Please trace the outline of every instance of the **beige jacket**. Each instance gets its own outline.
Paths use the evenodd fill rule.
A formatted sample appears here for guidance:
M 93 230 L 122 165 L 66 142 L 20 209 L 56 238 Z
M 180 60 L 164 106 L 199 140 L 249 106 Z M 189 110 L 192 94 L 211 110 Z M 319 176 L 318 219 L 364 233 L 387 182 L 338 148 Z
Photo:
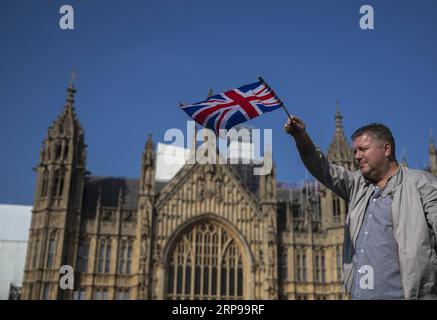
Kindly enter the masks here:
M 404 292 L 406 299 L 437 299 L 437 178 L 425 171 L 413 170 L 401 165 L 401 172 L 396 177 L 392 194 L 392 213 L 394 234 L 398 247 L 398 254 Z M 317 149 L 311 155 L 301 156 L 303 162 L 312 175 L 324 185 L 349 203 L 344 235 L 343 258 L 344 283 L 347 294 L 350 294 L 352 285 L 352 259 L 357 238 L 363 219 L 364 213 L 372 191 L 370 184 L 361 174 L 359 170 L 352 172 L 340 166 L 331 164 L 323 153 Z

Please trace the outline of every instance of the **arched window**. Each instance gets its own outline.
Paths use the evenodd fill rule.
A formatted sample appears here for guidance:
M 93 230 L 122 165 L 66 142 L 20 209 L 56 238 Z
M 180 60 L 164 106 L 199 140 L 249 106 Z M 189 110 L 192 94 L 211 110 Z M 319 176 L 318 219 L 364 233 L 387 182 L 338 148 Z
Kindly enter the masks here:
M 50 284 L 48 283 L 44 283 L 43 290 L 43 300 L 49 300 L 50 294 Z
M 118 267 L 118 272 L 122 274 L 131 274 L 132 258 L 132 252 L 133 248 L 132 244 L 132 240 L 128 239 L 130 240 L 122 240 L 121 245 L 119 250 Z
M 244 270 L 241 250 L 232 236 L 223 228 L 219 225 L 211 222 L 204 222 L 194 226 L 182 236 L 171 252 L 167 266 L 167 286 L 166 291 L 168 299 L 242 299 L 244 294 L 244 287 L 243 283 L 244 275 Z
M 37 266 L 39 251 L 39 245 L 40 243 L 39 236 L 35 236 L 37 237 L 35 243 L 33 253 L 33 259 L 32 264 L 34 270 L 35 268 L 36 270 Z
M 127 274 L 131 274 L 132 264 L 132 253 L 133 249 L 132 245 L 132 241 L 131 239 L 128 243 L 127 259 L 126 272 Z
M 333 214 L 334 218 L 339 217 L 340 217 L 341 210 L 340 207 L 340 198 L 338 196 L 334 195 L 333 196 Z
M 122 240 L 120 248 L 119 256 L 118 271 L 119 273 L 124 274 L 125 272 L 125 265 L 127 250 L 127 245 L 126 240 Z
M 105 253 L 105 240 L 101 238 L 100 243 L 99 255 L 98 262 L 98 271 L 99 273 L 103 273 L 103 269 Z
M 111 241 L 109 238 L 107 241 L 106 248 L 105 265 L 105 273 L 109 273 L 110 272 L 110 268 L 111 252 Z
M 341 248 L 342 247 L 338 246 L 336 248 L 336 268 L 337 280 L 341 281 L 342 279 L 342 261 Z
M 109 238 L 104 238 L 100 239 L 100 245 L 98 257 L 98 273 L 108 273 L 110 272 L 111 252 L 111 239 Z
M 45 197 L 47 196 L 48 186 L 48 182 L 49 178 L 48 171 L 44 169 L 43 173 L 42 174 L 42 182 L 41 193 L 41 197 Z
M 304 247 L 300 248 L 296 248 L 296 281 L 299 282 L 306 282 L 307 280 L 307 272 L 306 251 Z
M 76 270 L 79 272 L 87 272 L 88 268 L 88 260 L 90 244 L 89 245 L 89 240 L 79 242 L 76 265 Z
M 62 148 L 61 144 L 57 144 L 55 148 L 55 159 L 58 160 L 59 160 L 61 156 Z
M 47 262 L 46 266 L 47 268 L 51 268 L 52 267 L 55 253 L 55 249 L 56 241 L 54 236 L 50 238 L 48 246 Z
M 63 157 L 64 159 L 68 159 L 68 153 L 69 149 L 68 146 L 69 148 L 68 144 L 65 144 L 64 149 L 64 153 Z
M 55 190 L 54 195 L 60 197 L 58 196 L 62 196 L 64 184 L 64 171 L 61 169 L 57 169 L 55 172 Z
M 284 281 L 288 280 L 288 261 L 287 248 L 285 247 L 283 248 L 282 257 L 282 278 Z

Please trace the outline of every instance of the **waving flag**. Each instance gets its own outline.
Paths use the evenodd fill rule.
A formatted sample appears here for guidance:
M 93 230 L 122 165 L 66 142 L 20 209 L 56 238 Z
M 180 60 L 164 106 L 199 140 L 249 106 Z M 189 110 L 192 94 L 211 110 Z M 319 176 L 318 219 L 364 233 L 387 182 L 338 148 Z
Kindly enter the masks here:
M 195 121 L 201 125 L 214 131 L 218 135 L 220 129 L 229 129 L 238 124 L 259 116 L 264 113 L 273 111 L 281 107 L 282 103 L 273 91 L 260 77 L 260 81 L 250 84 L 218 94 L 213 95 L 204 101 L 193 104 L 186 105 L 180 104 L 180 107 Z

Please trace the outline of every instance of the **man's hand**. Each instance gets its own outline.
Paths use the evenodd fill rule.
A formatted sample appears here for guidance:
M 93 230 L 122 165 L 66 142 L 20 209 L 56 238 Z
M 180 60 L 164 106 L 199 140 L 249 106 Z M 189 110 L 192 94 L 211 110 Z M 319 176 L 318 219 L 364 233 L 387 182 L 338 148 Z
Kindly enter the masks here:
M 305 132 L 305 125 L 303 121 L 296 117 L 292 116 L 291 116 L 287 121 L 284 127 L 285 132 L 286 132 L 296 138 L 297 135 L 298 137 L 301 133 Z
M 305 156 L 314 153 L 316 150 L 316 148 L 306 131 L 304 122 L 297 117 L 291 116 L 288 120 L 284 126 L 285 132 L 293 136 L 295 140 L 296 145 L 301 156 Z

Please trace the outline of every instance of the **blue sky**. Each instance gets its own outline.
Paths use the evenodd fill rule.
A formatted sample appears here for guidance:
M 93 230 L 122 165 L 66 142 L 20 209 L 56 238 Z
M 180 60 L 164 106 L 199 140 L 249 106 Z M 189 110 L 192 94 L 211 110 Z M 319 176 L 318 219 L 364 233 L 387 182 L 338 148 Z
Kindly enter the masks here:
M 257 75 L 262 75 L 276 91 L 291 112 L 304 120 L 314 141 L 326 150 L 333 136 L 335 105 L 338 98 L 344 118 L 344 128 L 348 137 L 357 127 L 370 122 L 383 122 L 391 128 L 396 139 L 398 158 L 403 147 L 411 167 L 423 168 L 428 162 L 429 129 L 437 133 L 437 21 L 435 17 L 437 2 L 432 0 L 408 1 L 309 1 L 151 1 L 86 1 L 0 0 L 0 7 L 0 169 L 0 203 L 32 204 L 36 175 L 31 169 L 37 165 L 40 147 L 49 126 L 63 108 L 66 87 L 72 70 L 76 70 L 76 110 L 84 129 L 88 149 L 87 168 L 95 175 L 138 177 L 140 169 L 140 159 L 148 133 L 153 135 L 155 142 L 162 141 L 166 130 L 173 127 L 185 130 L 187 115 L 177 107 L 178 101 L 194 102 L 204 99 L 210 87 L 218 92 L 255 81 Z M 263 129 L 273 128 L 273 151 L 279 181 L 296 182 L 304 179 L 305 173 L 292 140 L 281 131 L 287 116 L 281 109 L 248 122 L 253 126 Z M 60 18 L 59 9 L 63 4 L 71 4 L 75 11 L 75 30 L 61 30 L 58 23 Z M 375 12 L 375 29 L 364 31 L 359 28 L 360 5 L 371 4 Z

